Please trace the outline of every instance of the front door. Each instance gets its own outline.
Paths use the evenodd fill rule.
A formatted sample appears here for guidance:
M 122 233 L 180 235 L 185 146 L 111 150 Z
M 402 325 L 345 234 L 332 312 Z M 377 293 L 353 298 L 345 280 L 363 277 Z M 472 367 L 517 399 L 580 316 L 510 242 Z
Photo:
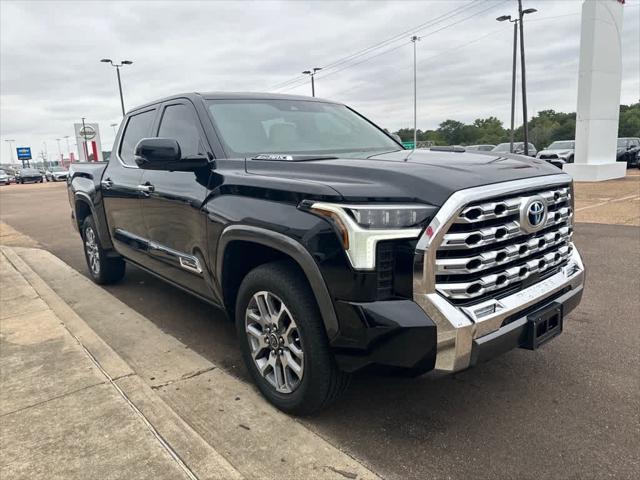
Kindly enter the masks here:
M 207 185 L 211 171 L 207 167 L 198 172 L 160 171 L 145 170 L 142 179 L 142 184 L 147 190 L 142 201 L 142 211 L 151 248 L 149 252 L 154 271 L 165 277 L 206 297 L 211 298 L 211 291 L 205 281 L 206 223 L 206 216 L 201 210 L 208 193 Z M 176 140 L 180 144 L 182 158 L 194 155 L 207 155 L 203 133 L 193 105 L 187 101 L 183 101 L 173 101 L 163 105 L 157 136 Z

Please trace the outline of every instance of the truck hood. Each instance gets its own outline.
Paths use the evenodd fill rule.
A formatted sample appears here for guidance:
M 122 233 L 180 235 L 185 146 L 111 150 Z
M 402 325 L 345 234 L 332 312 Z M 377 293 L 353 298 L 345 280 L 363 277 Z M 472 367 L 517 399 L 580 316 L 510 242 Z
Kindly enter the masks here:
M 425 202 L 440 207 L 455 190 L 532 177 L 559 174 L 559 170 L 543 160 L 517 155 L 497 155 L 493 152 L 479 153 L 434 152 L 427 150 L 399 150 L 367 157 L 327 159 L 300 161 L 246 159 L 246 173 L 257 175 L 289 179 L 293 182 L 309 181 L 330 187 L 345 201 L 394 201 Z

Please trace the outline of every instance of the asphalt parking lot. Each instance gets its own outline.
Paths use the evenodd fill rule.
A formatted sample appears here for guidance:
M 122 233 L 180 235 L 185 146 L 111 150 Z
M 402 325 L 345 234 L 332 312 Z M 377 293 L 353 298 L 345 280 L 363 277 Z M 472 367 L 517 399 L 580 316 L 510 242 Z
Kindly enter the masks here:
M 356 377 L 349 391 L 337 404 L 317 417 L 301 420 L 307 427 L 388 479 L 456 478 L 635 478 L 640 468 L 639 440 L 640 382 L 640 329 L 637 322 L 640 309 L 640 176 L 634 171 L 620 181 L 577 185 L 575 241 L 587 266 L 587 282 L 582 304 L 566 320 L 564 334 L 536 352 L 517 350 L 468 371 L 442 378 L 403 379 L 364 375 Z M 222 313 L 132 267 L 123 282 L 106 290 L 155 323 L 161 330 L 239 378 L 247 380 L 235 343 L 234 328 Z M 5 241 L 42 246 L 84 275 L 86 270 L 80 241 L 69 220 L 70 212 L 64 183 L 28 185 L 0 187 L 0 218 L 23 235 Z M 127 350 L 126 340 L 113 337 L 107 341 L 116 351 Z

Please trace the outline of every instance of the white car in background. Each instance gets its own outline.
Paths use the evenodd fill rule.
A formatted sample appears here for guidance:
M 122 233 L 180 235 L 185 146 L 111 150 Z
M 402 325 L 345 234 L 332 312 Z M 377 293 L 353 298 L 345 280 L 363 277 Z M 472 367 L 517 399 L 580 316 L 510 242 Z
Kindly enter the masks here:
M 15 183 L 15 178 L 7 173 L 5 170 L 0 170 L 0 185 L 7 185 L 11 183 Z
M 47 181 L 54 181 L 52 182 L 61 181 L 65 181 L 68 176 L 68 171 L 62 167 L 58 166 L 52 166 L 46 170 L 45 175 Z
M 573 163 L 575 151 L 575 140 L 562 140 L 553 142 L 548 147 L 537 153 L 537 158 L 544 160 L 557 166 L 560 168 L 566 163 Z

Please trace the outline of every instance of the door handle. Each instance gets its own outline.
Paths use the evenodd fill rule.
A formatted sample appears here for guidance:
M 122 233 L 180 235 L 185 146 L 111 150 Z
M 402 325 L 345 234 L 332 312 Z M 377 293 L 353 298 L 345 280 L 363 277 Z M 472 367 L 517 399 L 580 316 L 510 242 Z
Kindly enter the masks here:
M 141 192 L 147 193 L 151 193 L 154 192 L 155 188 L 154 185 L 153 185 L 149 183 L 144 183 L 146 184 L 139 185 L 137 186 L 137 190 Z
M 101 187 L 105 189 L 111 189 L 114 183 L 110 178 L 106 178 L 101 181 Z

